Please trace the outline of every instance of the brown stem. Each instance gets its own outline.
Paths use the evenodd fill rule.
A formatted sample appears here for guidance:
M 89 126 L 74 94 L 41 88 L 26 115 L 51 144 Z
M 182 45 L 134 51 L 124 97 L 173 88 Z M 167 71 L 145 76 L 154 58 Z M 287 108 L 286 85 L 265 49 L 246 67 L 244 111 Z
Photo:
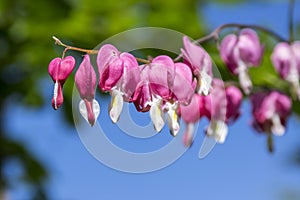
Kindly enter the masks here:
M 64 58 L 65 54 L 68 50 L 72 50 L 81 52 L 89 54 L 97 54 L 98 52 L 98 50 L 94 50 L 86 49 L 75 47 L 65 44 L 58 39 L 57 37 L 53 36 L 51 37 L 55 40 L 55 44 L 58 45 L 65 47 L 65 50 L 63 51 L 62 58 Z M 151 61 L 144 59 L 135 57 L 137 61 L 142 63 L 149 64 L 150 62 Z
M 68 45 L 67 45 L 63 43 L 57 38 L 54 36 L 51 37 L 55 40 L 55 44 L 65 47 L 67 50 L 71 50 L 83 52 L 89 54 L 96 54 L 99 52 L 96 50 L 92 50 L 86 49 L 75 47 Z
M 294 0 L 290 0 L 289 3 L 288 19 L 289 21 L 289 42 L 292 42 L 294 39 L 294 25 L 293 21 L 294 9 Z

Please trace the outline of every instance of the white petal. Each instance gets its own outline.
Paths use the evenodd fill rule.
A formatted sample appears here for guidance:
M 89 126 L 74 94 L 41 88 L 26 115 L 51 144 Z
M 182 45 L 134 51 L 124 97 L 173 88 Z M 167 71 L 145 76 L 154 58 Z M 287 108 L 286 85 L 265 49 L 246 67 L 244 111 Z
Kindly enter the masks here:
M 88 119 L 88 115 L 86 105 L 84 100 L 81 100 L 79 104 L 79 111 L 83 118 L 89 123 Z M 100 113 L 100 107 L 98 102 L 94 99 L 93 102 L 93 111 L 95 119 L 96 122 L 97 120 L 97 119 Z
M 94 99 L 93 102 L 93 109 L 95 120 L 96 123 L 98 117 L 100 113 L 100 107 L 98 102 L 96 102 L 98 101 Z
M 117 90 L 114 90 L 111 95 L 112 95 L 112 99 L 109 108 L 109 114 L 111 119 L 113 123 L 116 123 L 118 120 L 122 111 L 123 105 L 123 97 L 121 92 Z
M 57 104 L 58 90 L 58 81 L 56 81 L 54 85 L 54 88 L 53 97 L 55 109 L 57 109 Z
M 242 61 L 239 61 L 238 65 L 239 65 L 238 67 L 239 81 L 242 88 L 245 94 L 249 95 L 252 88 L 252 83 L 248 73 L 246 64 Z
M 204 94 L 205 96 L 208 95 L 211 87 L 212 80 L 211 76 L 208 75 L 206 71 L 201 71 L 200 74 L 200 79 L 199 81 L 198 79 L 199 87 L 198 93 L 200 94 Z
M 81 100 L 79 104 L 79 109 L 80 113 L 84 119 L 88 122 L 87 111 L 87 110 L 84 100 Z
M 225 122 L 221 120 L 215 120 L 211 121 L 207 130 L 206 134 L 211 137 L 215 137 L 213 138 L 219 143 L 224 143 L 226 139 L 228 132 L 228 128 Z
M 274 135 L 281 136 L 285 133 L 285 128 L 281 123 L 280 118 L 278 114 L 277 114 L 273 115 L 273 116 L 271 120 L 272 120 L 272 125 L 271 130 Z
M 160 101 L 156 101 L 158 102 L 154 102 L 151 106 L 150 111 L 150 117 L 154 126 L 155 130 L 158 132 L 160 132 L 164 125 L 163 113 L 161 109 L 161 105 Z
M 175 137 L 178 133 L 180 129 L 179 120 L 177 113 L 177 107 L 178 109 L 177 103 L 172 103 L 174 104 L 167 103 L 168 110 L 167 113 L 167 118 L 168 124 L 171 134 Z
M 195 125 L 192 123 L 188 123 L 183 137 L 183 142 L 186 147 L 188 147 L 192 144 L 193 140 Z

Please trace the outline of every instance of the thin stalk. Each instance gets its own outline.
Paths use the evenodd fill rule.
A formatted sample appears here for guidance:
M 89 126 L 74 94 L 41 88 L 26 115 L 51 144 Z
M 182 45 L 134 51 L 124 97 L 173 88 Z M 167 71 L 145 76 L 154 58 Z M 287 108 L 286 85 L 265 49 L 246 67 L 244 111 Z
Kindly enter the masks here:
M 294 14 L 294 0 L 290 0 L 289 3 L 288 16 L 289 24 L 288 22 L 289 26 L 289 42 L 292 42 L 294 39 L 294 22 L 293 18 Z

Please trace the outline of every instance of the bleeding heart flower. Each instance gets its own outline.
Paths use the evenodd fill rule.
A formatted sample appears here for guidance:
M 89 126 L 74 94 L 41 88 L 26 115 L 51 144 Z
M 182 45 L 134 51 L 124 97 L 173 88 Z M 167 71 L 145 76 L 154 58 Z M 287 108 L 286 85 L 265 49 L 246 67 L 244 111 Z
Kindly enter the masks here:
M 242 29 L 239 35 L 231 34 L 228 35 L 222 40 L 220 48 L 220 52 L 222 60 L 224 61 L 228 68 L 234 75 L 238 75 L 240 84 L 245 94 L 249 94 L 252 88 L 252 83 L 249 76 L 248 72 L 248 68 L 252 66 L 256 66 L 260 65 L 264 49 L 262 45 L 260 44 L 259 39 L 255 31 L 248 29 Z
M 89 55 L 85 55 L 83 60 L 78 69 L 75 75 L 75 83 L 80 95 L 81 99 L 82 99 L 79 104 L 79 110 L 84 119 L 92 126 L 93 126 L 97 119 L 99 115 L 100 111 L 100 107 L 98 103 L 95 99 L 95 92 L 97 84 L 96 78 L 96 74 L 93 67 L 90 62 L 90 58 Z
M 122 110 L 124 100 L 130 102 L 132 101 L 132 97 L 139 81 L 140 81 L 140 70 L 137 62 L 134 56 L 126 52 L 121 53 L 113 46 L 109 44 L 102 46 L 98 53 L 97 62 L 100 78 L 99 84 L 100 88 L 104 91 L 110 91 L 112 98 L 109 108 L 110 117 L 113 123 L 116 123 L 118 120 Z
M 170 130 L 170 132 L 173 136 L 177 135 L 180 129 L 179 118 L 177 114 L 178 112 L 179 104 L 188 105 L 190 102 L 194 94 L 194 88 L 195 82 L 193 82 L 193 76 L 190 67 L 183 63 L 178 62 L 180 63 L 175 63 L 175 74 L 173 84 L 171 88 L 172 96 L 172 101 L 170 102 L 166 102 L 164 105 L 164 111 L 166 112 L 167 116 L 168 125 Z
M 73 70 L 75 66 L 75 59 L 71 56 L 67 56 L 67 57 L 63 59 L 59 58 L 54 58 L 50 63 L 48 69 L 49 74 L 54 82 L 55 83 L 54 88 L 54 92 L 52 100 L 52 107 L 56 110 L 62 105 L 63 101 L 63 96 L 62 89 L 64 84 L 66 80 Z
M 156 131 L 160 132 L 164 125 L 164 120 L 163 116 L 164 112 L 163 112 L 165 105 L 167 106 L 169 105 L 164 103 L 168 102 L 172 97 L 172 93 L 171 89 L 173 85 L 175 75 L 175 68 L 174 63 L 170 57 L 166 56 L 158 56 L 152 60 L 150 64 L 147 64 L 140 66 L 141 70 L 140 81 L 134 94 L 133 101 L 138 111 L 144 112 L 149 111 L 152 122 Z
M 280 136 L 284 134 L 285 130 L 286 122 L 291 110 L 292 103 L 288 96 L 285 95 L 276 91 L 272 91 L 270 92 L 262 92 L 254 94 L 250 98 L 252 105 L 253 122 L 252 125 L 258 132 L 263 132 L 271 134 L 272 133 L 275 135 Z
M 294 92 L 297 96 L 298 100 L 300 100 L 300 88 L 299 84 L 300 66 L 300 42 L 295 42 L 291 44 L 291 45 L 285 42 L 281 42 L 276 45 L 271 56 L 271 59 L 276 70 L 280 75 L 281 78 L 289 82 L 292 86 Z
M 239 111 L 242 100 L 242 94 L 238 88 L 234 86 L 229 86 L 225 88 L 222 81 L 218 79 L 213 79 L 213 88 L 211 92 L 205 99 L 205 106 L 208 112 L 208 116 L 210 123 L 206 131 L 207 136 L 214 137 L 217 143 L 224 143 L 228 133 L 228 129 L 227 125 L 235 121 L 239 116 L 240 111 Z
M 190 67 L 192 71 L 194 76 L 197 77 L 197 93 L 206 95 L 208 94 L 211 87 L 212 79 L 212 62 L 210 57 L 206 51 L 201 47 L 194 44 L 189 40 L 187 36 L 184 36 L 183 39 L 184 48 L 181 51 L 183 55 L 184 60 Z
M 180 104 L 179 114 L 183 120 L 186 124 L 186 129 L 184 134 L 183 141 L 184 145 L 188 147 L 192 144 L 192 139 L 193 139 L 195 123 L 203 117 L 208 116 L 208 112 L 206 108 L 205 107 L 205 101 L 206 97 L 198 94 L 194 94 L 189 104 L 187 105 Z

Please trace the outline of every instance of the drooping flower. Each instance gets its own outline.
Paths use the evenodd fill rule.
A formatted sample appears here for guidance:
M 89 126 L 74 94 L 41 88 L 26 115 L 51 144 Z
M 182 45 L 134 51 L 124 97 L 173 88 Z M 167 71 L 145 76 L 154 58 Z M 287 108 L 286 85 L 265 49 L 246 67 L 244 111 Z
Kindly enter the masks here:
M 212 79 L 212 62 L 210 57 L 206 51 L 203 48 L 192 43 L 187 36 L 184 36 L 183 39 L 184 48 L 181 51 L 183 55 L 184 60 L 190 67 L 192 71 L 194 76 L 197 77 L 197 93 L 206 95 L 208 94 L 211 87 Z
M 260 65 L 264 49 L 260 42 L 256 32 L 250 29 L 246 28 L 241 30 L 239 35 L 231 34 L 227 35 L 221 42 L 220 51 L 221 57 L 224 62 L 227 66 L 231 73 L 235 75 L 238 75 L 240 84 L 245 94 L 249 94 L 252 88 L 252 83 L 249 76 L 248 71 L 248 67 L 256 66 Z
M 109 107 L 109 111 L 110 117 L 113 123 L 116 123 L 118 120 L 123 107 L 123 101 L 131 102 L 135 90 L 140 79 L 140 70 L 137 62 L 134 56 L 126 52 L 120 53 L 113 45 L 108 44 L 102 46 L 98 53 L 97 59 L 97 63 L 100 77 L 99 86 L 103 91 L 109 91 L 112 97 L 112 99 Z
M 164 109 L 167 114 L 167 118 L 168 124 L 170 131 L 173 136 L 176 136 L 180 129 L 178 113 L 178 110 L 179 104 L 188 105 L 190 102 L 194 94 L 193 77 L 190 67 L 183 63 L 178 62 L 180 63 L 175 63 L 175 74 L 173 83 L 171 88 L 172 96 L 172 101 L 170 102 L 166 102 L 164 105 Z
M 205 101 L 206 97 L 198 94 L 194 94 L 189 104 L 188 105 L 180 104 L 179 114 L 183 120 L 186 124 L 186 129 L 184 133 L 183 141 L 184 145 L 188 147 L 192 144 L 192 139 L 193 139 L 195 123 L 203 117 L 205 116 L 208 117 L 208 112 L 205 106 Z
M 208 119 L 211 121 L 206 131 L 207 136 L 213 137 L 219 143 L 224 143 L 228 133 L 228 124 L 233 122 L 239 117 L 240 111 L 240 107 L 242 100 L 242 94 L 238 88 L 232 85 L 225 88 L 224 83 L 218 79 L 213 79 L 213 88 L 211 92 L 205 99 L 205 106 L 208 113 Z
M 139 67 L 141 67 L 140 81 L 134 94 L 133 101 L 135 105 L 137 110 L 144 112 L 149 111 L 152 122 L 156 131 L 160 132 L 164 125 L 165 124 L 163 116 L 163 107 L 164 103 L 168 101 L 172 98 L 172 94 L 171 89 L 173 84 L 174 78 L 174 74 L 175 68 L 174 63 L 170 57 L 161 55 L 157 57 L 152 60 L 150 64 L 146 64 Z
M 52 100 L 52 107 L 56 110 L 62 105 L 63 101 L 63 96 L 62 89 L 64 84 L 66 80 L 73 70 L 75 66 L 75 60 L 72 56 L 68 56 L 62 59 L 60 58 L 54 58 L 49 64 L 48 68 L 48 72 L 55 84 L 54 85 L 54 92 Z
M 98 103 L 95 99 L 95 92 L 97 84 L 96 79 L 96 74 L 92 65 L 90 62 L 90 58 L 88 54 L 86 55 L 85 55 L 83 60 L 78 69 L 75 75 L 75 83 L 80 95 L 81 99 L 82 99 L 79 104 L 79 110 L 84 119 L 92 126 L 93 126 L 97 119 L 99 115 L 100 111 L 100 107 Z
M 273 133 L 274 135 L 281 136 L 285 133 L 285 129 L 287 119 L 290 113 L 292 104 L 288 96 L 285 95 L 276 91 L 269 92 L 262 92 L 253 94 L 250 98 L 252 105 L 252 109 L 253 119 L 252 126 L 259 132 L 264 132 L 269 134 Z
M 271 56 L 271 59 L 274 66 L 276 70 L 279 74 L 281 78 L 289 82 L 292 86 L 292 88 L 294 92 L 297 96 L 298 100 L 300 100 L 300 88 L 299 84 L 300 66 L 300 41 L 291 44 L 291 45 L 285 42 L 278 43 L 275 47 Z

